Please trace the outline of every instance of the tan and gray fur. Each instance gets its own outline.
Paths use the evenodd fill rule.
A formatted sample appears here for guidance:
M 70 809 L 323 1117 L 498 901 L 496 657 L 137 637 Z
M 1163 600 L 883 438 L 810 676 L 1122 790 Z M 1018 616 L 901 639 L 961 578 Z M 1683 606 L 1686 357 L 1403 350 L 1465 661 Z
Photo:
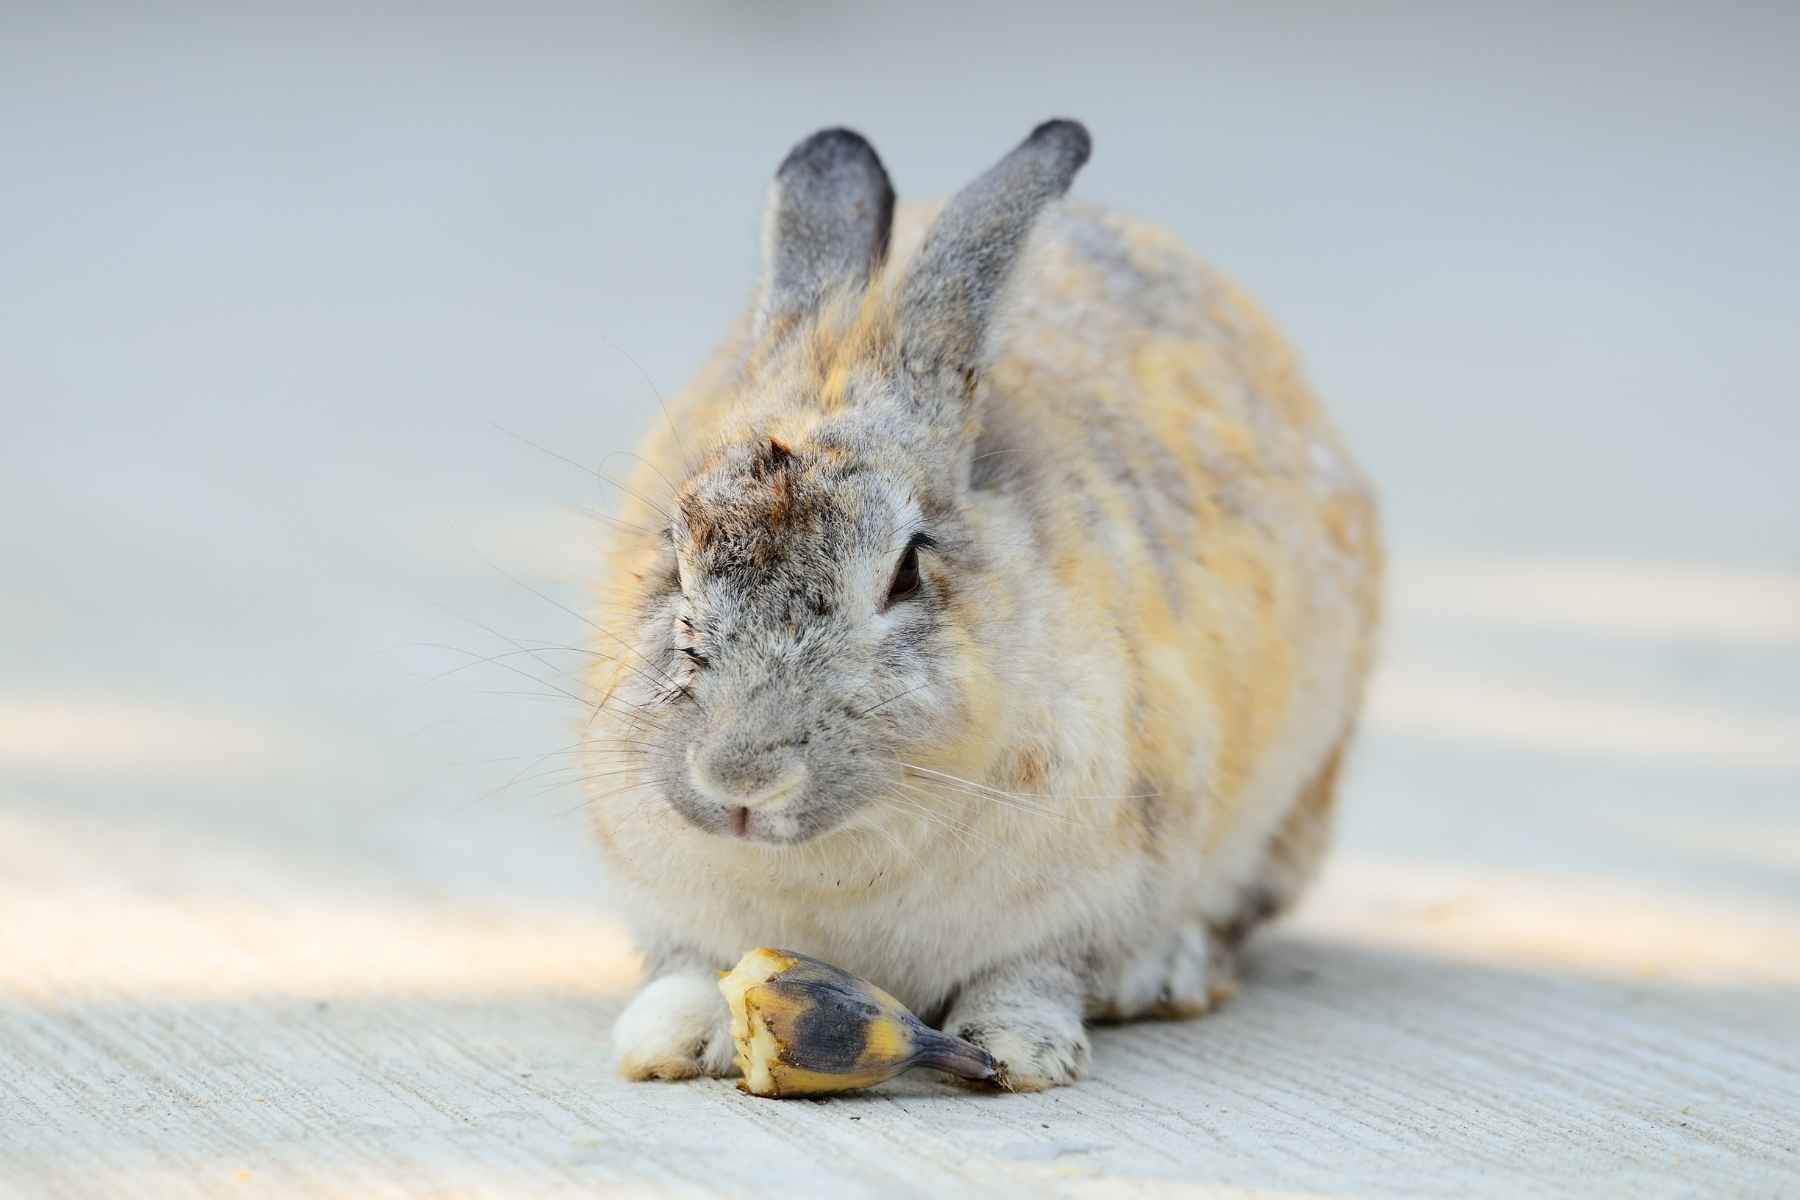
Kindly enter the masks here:
M 1371 492 L 1280 338 L 1251 303 L 1167 232 L 1061 198 L 1090 151 L 1080 124 L 1052 120 L 942 207 L 899 207 L 877 155 L 857 134 L 829 129 L 797 145 L 774 177 L 765 220 L 765 274 L 750 312 L 647 438 L 606 558 L 587 755 L 597 833 L 651 976 L 613 1031 L 620 1068 L 637 1078 L 729 1073 L 732 1056 L 715 975 L 750 947 L 770 944 L 813 955 L 877 982 L 922 1015 L 987 1047 L 1019 1088 L 1073 1082 L 1088 1064 L 1084 1020 L 1197 1014 L 1231 991 L 1236 944 L 1304 886 L 1328 841 L 1338 767 L 1356 720 L 1376 629 L 1381 553 Z

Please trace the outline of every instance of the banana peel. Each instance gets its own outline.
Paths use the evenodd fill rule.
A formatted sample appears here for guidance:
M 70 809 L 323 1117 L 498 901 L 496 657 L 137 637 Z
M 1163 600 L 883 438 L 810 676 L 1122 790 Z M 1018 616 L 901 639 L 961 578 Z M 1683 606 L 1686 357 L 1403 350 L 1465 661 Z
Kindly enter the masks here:
M 722 974 L 718 985 L 730 1008 L 741 1090 L 764 1097 L 814 1096 L 871 1087 L 915 1067 L 935 1068 L 969 1080 L 998 1080 L 997 1064 L 987 1052 L 967 1041 L 930 1028 L 885 991 L 830 964 L 790 951 L 762 948 L 749 951 L 731 971 Z

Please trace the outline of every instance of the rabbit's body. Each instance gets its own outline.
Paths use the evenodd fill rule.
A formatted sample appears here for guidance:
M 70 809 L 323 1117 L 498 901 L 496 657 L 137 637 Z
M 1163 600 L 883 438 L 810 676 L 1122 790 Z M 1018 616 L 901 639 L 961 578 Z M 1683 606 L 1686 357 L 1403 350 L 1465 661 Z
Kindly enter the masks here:
M 1096 209 L 1050 206 L 1021 251 L 978 377 L 964 376 L 979 421 L 960 415 L 962 488 L 952 516 L 919 508 L 948 566 L 927 571 L 934 657 L 891 680 L 925 696 L 919 716 L 893 715 L 877 751 L 857 743 L 808 753 L 810 771 L 858 770 L 856 806 L 825 831 L 782 846 L 730 835 L 639 791 L 601 798 L 595 812 L 617 886 L 658 977 L 621 1020 L 616 1036 L 628 1074 L 675 1075 L 722 1069 L 728 1056 L 697 980 L 756 944 L 791 947 L 875 980 L 913 1008 L 987 1044 L 1025 1087 L 1073 1079 L 1086 1061 L 1081 1017 L 1197 1013 L 1231 983 L 1229 953 L 1243 933 L 1295 895 L 1327 840 L 1335 766 L 1358 709 L 1375 625 L 1381 559 L 1370 493 L 1278 338 L 1249 303 L 1167 234 Z M 903 289 L 935 212 L 902 210 L 884 268 L 868 290 L 824 298 L 803 334 L 741 335 L 670 406 L 671 424 L 649 437 L 630 489 L 651 500 L 698 476 L 690 451 L 766 440 L 795 461 L 849 454 L 906 477 L 908 450 L 888 445 L 884 423 L 863 418 L 844 452 L 845 393 L 866 391 L 865 373 L 913 359 Z M 609 579 L 653 578 L 666 547 L 627 533 L 614 545 Z M 652 660 L 637 644 L 603 672 L 602 695 L 627 694 Z M 920 699 L 886 685 L 797 728 Z M 605 606 L 602 626 L 625 630 L 647 620 L 636 584 Z M 783 521 L 798 500 L 762 509 L 749 483 L 747 527 Z M 711 514 L 679 520 L 690 540 L 727 539 Z M 741 711 L 750 701 L 702 690 L 693 700 Z M 655 526 L 657 507 L 634 501 L 623 521 Z M 839 641 L 827 661 L 853 658 Z

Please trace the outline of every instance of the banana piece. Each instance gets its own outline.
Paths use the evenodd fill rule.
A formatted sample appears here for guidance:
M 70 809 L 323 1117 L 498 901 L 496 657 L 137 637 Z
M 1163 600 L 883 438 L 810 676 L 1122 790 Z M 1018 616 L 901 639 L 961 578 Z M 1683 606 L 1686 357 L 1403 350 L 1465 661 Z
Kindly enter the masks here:
M 994 1080 L 997 1074 L 994 1059 L 974 1044 L 929 1028 L 887 992 L 822 961 L 787 951 L 760 947 L 747 953 L 733 970 L 723 973 L 718 984 L 730 1009 L 742 1091 L 765 1097 L 806 1096 L 871 1087 L 914 1067 L 928 1067 L 973 1080 Z

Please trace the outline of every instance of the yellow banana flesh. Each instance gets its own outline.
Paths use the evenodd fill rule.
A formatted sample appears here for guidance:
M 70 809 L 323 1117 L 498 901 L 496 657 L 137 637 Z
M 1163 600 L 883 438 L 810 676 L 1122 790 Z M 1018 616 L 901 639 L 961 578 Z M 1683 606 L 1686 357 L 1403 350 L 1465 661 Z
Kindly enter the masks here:
M 760 947 L 747 953 L 733 970 L 723 973 L 718 985 L 731 1011 L 741 1090 L 770 1097 L 808 1096 L 871 1087 L 914 1067 L 928 1067 L 978 1081 L 996 1078 L 995 1061 L 973 1043 L 931 1029 L 884 990 L 817 959 L 786 951 Z

